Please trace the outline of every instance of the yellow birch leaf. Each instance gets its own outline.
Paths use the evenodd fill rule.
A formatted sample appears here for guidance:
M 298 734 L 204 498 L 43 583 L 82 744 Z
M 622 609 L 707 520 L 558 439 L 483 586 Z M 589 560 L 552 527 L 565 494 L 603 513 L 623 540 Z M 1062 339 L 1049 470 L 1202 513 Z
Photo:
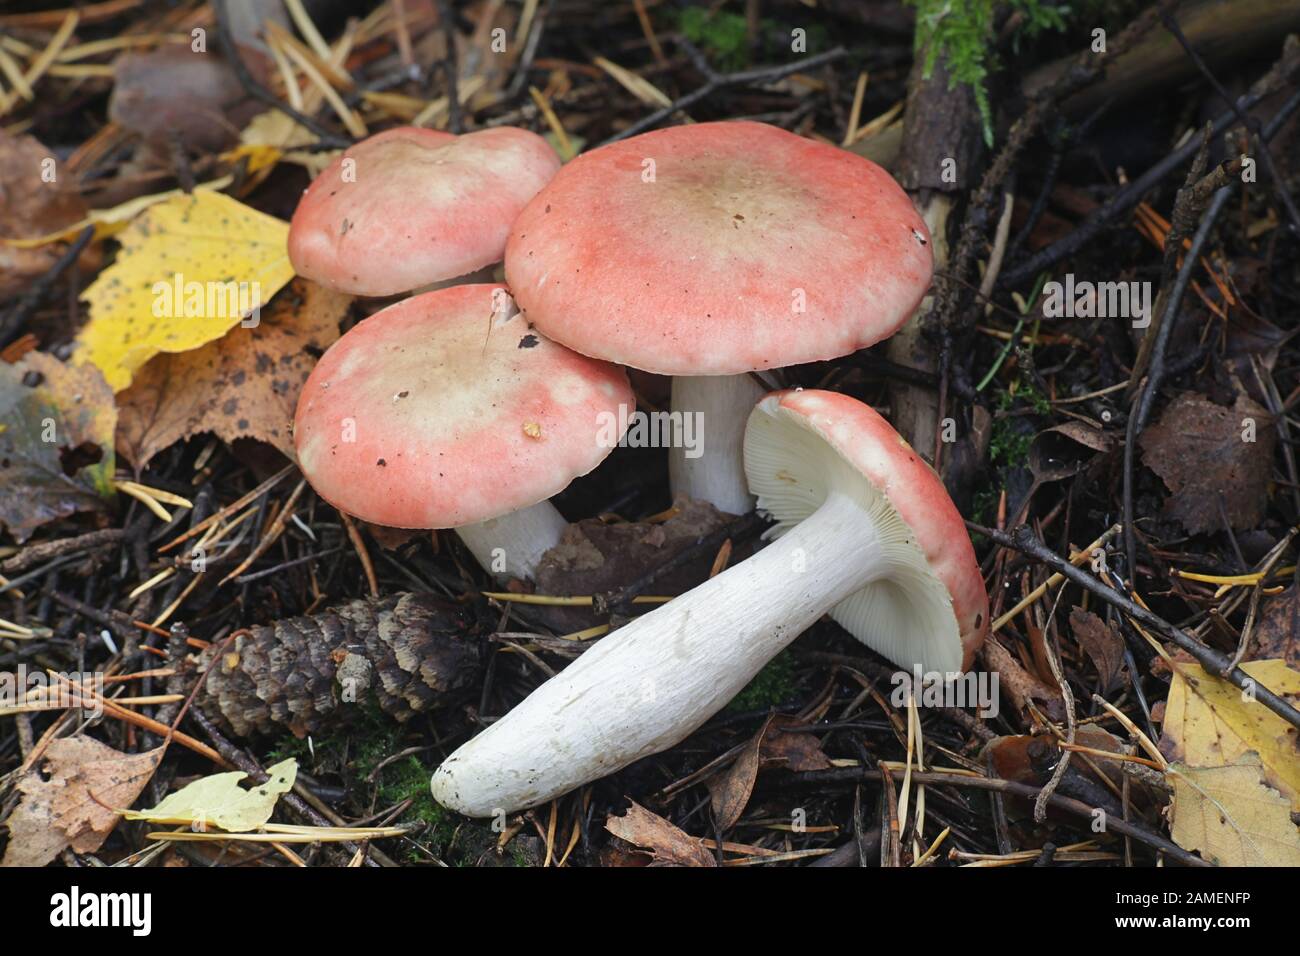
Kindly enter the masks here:
M 243 832 L 260 828 L 270 819 L 279 796 L 292 788 L 296 777 L 297 761 L 291 757 L 267 769 L 268 780 L 250 790 L 240 787 L 238 783 L 248 775 L 237 771 L 210 775 L 195 781 L 165 798 L 153 809 L 141 811 L 124 811 L 123 816 L 128 819 L 147 820 L 154 823 L 190 825 L 205 830 L 213 827 L 229 832 Z
M 253 209 L 221 193 L 206 191 L 170 198 L 147 209 L 120 235 L 121 248 L 115 260 L 83 294 L 90 306 L 90 320 L 79 336 L 75 362 L 96 364 L 115 392 L 127 387 L 139 368 L 159 352 L 185 352 L 219 338 L 251 312 L 263 306 L 294 274 L 287 253 L 287 223 Z
M 1300 866 L 1300 830 L 1291 819 L 1289 801 L 1264 783 L 1258 755 L 1247 754 L 1231 765 L 1212 767 L 1190 767 L 1184 764 L 1172 764 L 1168 777 L 1174 789 L 1170 812 L 1171 838 L 1184 849 L 1198 851 L 1208 861 L 1224 866 Z
M 1250 751 L 1258 754 L 1267 784 L 1280 792 L 1296 810 L 1300 810 L 1300 759 L 1298 755 L 1296 729 L 1236 686 L 1214 676 L 1196 664 L 1177 662 L 1165 709 L 1160 747 L 1166 758 L 1196 767 L 1220 767 L 1233 764 Z M 1300 672 L 1290 669 L 1281 659 L 1245 662 L 1240 669 L 1264 687 L 1295 702 L 1300 694 Z

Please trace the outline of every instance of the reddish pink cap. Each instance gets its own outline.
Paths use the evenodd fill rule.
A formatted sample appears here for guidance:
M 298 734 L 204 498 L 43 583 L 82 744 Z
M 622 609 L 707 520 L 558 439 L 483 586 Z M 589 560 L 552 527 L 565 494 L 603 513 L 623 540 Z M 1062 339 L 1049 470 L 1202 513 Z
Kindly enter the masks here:
M 376 134 L 348 148 L 311 183 L 293 215 L 288 241 L 290 258 L 297 273 L 333 290 L 368 296 L 392 295 L 465 274 L 501 260 L 510 225 L 526 204 L 559 169 L 559 159 L 544 139 L 528 131 L 507 126 L 458 135 L 414 127 L 401 127 Z
M 933 265 L 927 228 L 905 193 L 882 168 L 852 153 L 758 123 L 737 121 L 693 124 L 647 133 L 586 153 L 564 167 L 527 206 L 511 230 L 505 257 L 507 283 L 530 320 L 550 337 L 588 355 L 658 373 L 677 375 L 732 374 L 840 357 L 890 336 L 916 308 L 929 284 Z
M 400 528 L 451 528 L 490 519 L 545 500 L 597 466 L 615 448 L 620 434 L 608 423 L 636 406 L 624 370 L 573 352 L 534 332 L 501 286 L 479 284 L 456 286 L 409 298 L 362 321 L 327 350 L 302 388 L 293 432 L 301 469 L 318 493 L 336 508 L 370 522 Z
M 935 470 L 869 405 L 842 394 L 819 390 L 787 390 L 766 395 L 752 413 L 746 435 L 746 471 L 760 508 L 785 525 L 797 523 L 823 501 L 834 472 L 807 447 L 792 448 L 789 427 L 814 434 L 846 464 L 854 478 L 865 479 L 866 499 L 890 535 L 899 572 L 882 589 L 878 581 L 838 605 L 831 615 L 855 636 L 901 665 L 913 660 L 939 670 L 968 669 L 989 628 L 989 604 L 980 570 L 965 524 Z M 937 597 L 946 609 L 938 617 L 949 622 L 950 634 L 926 625 L 934 620 L 925 607 Z M 920 575 L 908 564 L 908 551 L 915 551 Z M 927 586 L 926 576 L 942 585 L 937 592 Z M 889 508 L 883 511 L 874 506 L 882 495 Z M 787 455 L 772 451 L 790 446 Z

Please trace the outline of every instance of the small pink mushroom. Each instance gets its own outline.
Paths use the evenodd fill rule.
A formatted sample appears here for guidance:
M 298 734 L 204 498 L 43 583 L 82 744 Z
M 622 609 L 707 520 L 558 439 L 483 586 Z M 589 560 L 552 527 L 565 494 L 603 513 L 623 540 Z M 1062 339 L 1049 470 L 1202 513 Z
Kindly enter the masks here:
M 311 183 L 293 215 L 288 241 L 291 262 L 299 274 L 336 291 L 368 296 L 394 295 L 467 274 L 502 260 L 510 225 L 527 203 L 559 169 L 559 159 L 543 138 L 523 129 L 500 127 L 458 135 L 414 127 L 400 127 L 376 134 L 348 148 Z
M 601 463 L 619 439 L 601 424 L 616 419 L 619 406 L 635 400 L 622 368 L 582 356 L 551 341 L 531 328 L 502 286 L 482 284 L 457 286 L 408 298 L 362 321 L 325 352 L 305 384 L 297 408 L 294 434 L 300 467 L 320 496 L 340 510 L 374 523 L 401 528 L 455 528 L 482 565 L 502 576 L 530 577 L 541 555 L 556 543 L 567 524 L 547 499 Z

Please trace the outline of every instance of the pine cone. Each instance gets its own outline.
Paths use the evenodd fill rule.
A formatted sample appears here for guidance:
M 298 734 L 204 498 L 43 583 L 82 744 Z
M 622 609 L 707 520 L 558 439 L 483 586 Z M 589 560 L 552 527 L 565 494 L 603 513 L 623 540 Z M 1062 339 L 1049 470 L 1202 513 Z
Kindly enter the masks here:
M 195 703 L 239 736 L 287 728 L 300 737 L 347 719 L 350 709 L 369 700 L 400 722 L 418 713 L 451 704 L 477 685 L 479 663 L 478 645 L 464 636 L 468 626 L 455 609 L 429 594 L 400 593 L 378 600 L 358 600 L 314 616 L 291 618 L 251 629 L 228 646 L 206 677 Z M 196 658 L 197 673 L 204 672 L 221 645 L 215 645 Z

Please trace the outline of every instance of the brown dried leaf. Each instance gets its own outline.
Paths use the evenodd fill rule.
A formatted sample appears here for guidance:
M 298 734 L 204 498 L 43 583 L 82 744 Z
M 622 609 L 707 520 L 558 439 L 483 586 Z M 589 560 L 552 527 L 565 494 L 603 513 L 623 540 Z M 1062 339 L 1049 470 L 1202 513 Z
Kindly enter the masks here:
M 0 130 L 0 238 L 33 238 L 55 232 L 84 218 L 88 209 L 72 184 L 72 177 L 63 173 L 53 151 L 30 136 L 13 137 Z M 66 248 L 60 242 L 28 249 L 13 247 L 0 241 L 0 300 L 21 293 L 33 279 L 47 272 Z M 101 255 L 96 247 L 89 247 L 78 261 L 85 271 L 94 271 Z
M 1030 702 L 1035 702 L 1039 709 L 1051 719 L 1064 719 L 1064 702 L 1058 688 L 1048 685 L 1023 667 L 1014 655 L 991 638 L 985 641 L 982 651 L 988 668 L 999 675 L 999 687 L 1007 693 L 1018 711 L 1025 712 Z
M 793 716 L 775 715 L 762 739 L 760 754 L 764 766 L 777 765 L 796 772 L 829 769 L 832 765 L 822 750 L 816 734 L 807 732 L 797 732 L 787 728 L 803 727 L 803 723 Z
M 616 837 L 647 850 L 654 855 L 654 865 L 705 867 L 717 866 L 714 857 L 702 844 L 700 840 L 691 836 L 661 817 L 631 801 L 628 811 L 622 817 L 612 816 L 606 820 L 606 829 Z
M 781 767 L 798 772 L 827 769 L 833 766 L 822 750 L 815 734 L 787 729 L 805 726 L 797 717 L 773 714 L 769 717 L 730 767 L 724 772 L 709 779 L 708 784 L 713 812 L 721 831 L 729 830 L 738 821 L 749 801 L 760 769 Z
M 193 52 L 188 45 L 169 45 L 147 52 L 125 53 L 115 63 L 115 80 L 109 103 L 109 118 L 124 128 L 153 143 L 168 144 L 177 139 L 187 148 L 208 152 L 217 151 L 235 141 L 242 125 L 251 116 L 252 107 L 244 101 L 244 91 L 234 71 L 218 54 Z
M 1276 435 L 1268 412 L 1241 393 L 1232 409 L 1220 406 L 1195 393 L 1183 393 L 1172 402 L 1154 424 L 1145 429 L 1139 440 L 1144 463 L 1163 479 L 1172 494 L 1165 511 L 1191 533 L 1223 530 L 1217 501 L 1222 497 L 1229 524 L 1235 529 L 1255 528 L 1263 515 Z M 1253 428 L 1254 441 L 1243 440 L 1248 427 Z
M 749 801 L 759 770 L 761 744 L 773 718 L 769 717 L 752 739 L 748 741 L 738 757 L 726 771 L 710 778 L 708 782 L 713 813 L 720 832 L 724 832 L 732 828 L 739 819 Z
M 1291 670 L 1300 671 L 1300 592 L 1293 586 L 1282 593 L 1272 598 L 1266 598 L 1261 602 L 1248 655 L 1249 660 L 1281 659 Z
M 89 737 L 77 736 L 53 741 L 38 767 L 34 767 L 15 785 L 22 798 L 7 821 L 11 838 L 0 866 L 43 866 L 68 847 L 85 854 L 97 850 L 121 818 L 117 810 L 132 805 L 152 777 L 163 754 L 163 746 L 141 754 L 124 754 Z
M 1075 607 L 1071 612 L 1070 623 L 1073 634 L 1096 668 L 1103 682 L 1103 689 L 1108 689 L 1118 675 L 1124 662 L 1124 640 L 1116 631 L 1096 615 Z
M 226 441 L 252 437 L 269 443 L 294 460 L 291 426 L 300 390 L 320 353 L 338 338 L 338 326 L 352 299 L 303 280 L 294 280 L 290 287 L 274 299 L 255 328 L 234 327 L 221 338 L 188 352 L 157 354 L 136 374 L 131 386 L 118 395 L 120 421 L 117 438 L 119 450 L 137 468 L 142 468 L 154 455 L 178 441 L 207 430 Z

